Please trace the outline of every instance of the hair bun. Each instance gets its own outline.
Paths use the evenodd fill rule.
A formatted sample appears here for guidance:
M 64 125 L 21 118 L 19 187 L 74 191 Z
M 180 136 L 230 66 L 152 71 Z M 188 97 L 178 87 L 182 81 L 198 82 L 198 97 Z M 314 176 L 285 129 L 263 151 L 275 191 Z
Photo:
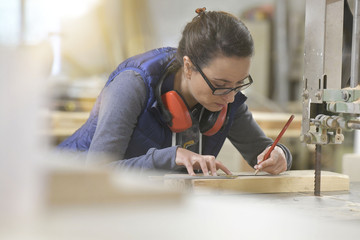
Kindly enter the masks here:
M 195 11 L 198 15 L 202 15 L 200 14 L 205 13 L 206 9 L 205 7 L 201 8 L 197 8 Z

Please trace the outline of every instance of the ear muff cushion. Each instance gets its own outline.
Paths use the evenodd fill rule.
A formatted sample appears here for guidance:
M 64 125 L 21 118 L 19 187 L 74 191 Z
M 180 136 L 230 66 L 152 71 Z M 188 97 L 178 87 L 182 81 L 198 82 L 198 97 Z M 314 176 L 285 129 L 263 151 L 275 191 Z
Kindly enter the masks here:
M 207 136 L 211 136 L 218 132 L 222 127 L 223 126 L 227 116 L 227 107 L 226 105 L 223 109 L 217 112 L 212 112 L 205 110 L 201 118 L 200 123 L 200 130 L 202 134 Z
M 169 124 L 169 128 L 174 132 L 176 133 L 184 131 L 192 126 L 192 119 L 188 108 L 186 104 L 180 95 L 175 91 L 170 91 L 165 93 L 161 96 L 162 100 L 163 103 L 172 116 L 172 125 Z

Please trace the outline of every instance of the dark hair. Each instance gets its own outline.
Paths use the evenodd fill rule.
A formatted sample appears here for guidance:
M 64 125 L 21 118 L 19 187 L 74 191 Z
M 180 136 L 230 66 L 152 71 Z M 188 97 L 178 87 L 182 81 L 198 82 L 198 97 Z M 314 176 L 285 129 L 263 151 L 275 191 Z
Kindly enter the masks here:
M 253 55 L 254 50 L 254 46 L 251 34 L 243 22 L 233 15 L 220 11 L 205 11 L 205 7 L 202 11 L 195 11 L 199 14 L 191 20 L 185 27 L 182 34 L 182 38 L 179 43 L 176 57 L 179 64 L 183 65 L 183 57 L 187 56 L 201 67 L 208 64 L 210 60 L 219 54 L 229 57 L 235 56 L 240 57 L 249 57 Z

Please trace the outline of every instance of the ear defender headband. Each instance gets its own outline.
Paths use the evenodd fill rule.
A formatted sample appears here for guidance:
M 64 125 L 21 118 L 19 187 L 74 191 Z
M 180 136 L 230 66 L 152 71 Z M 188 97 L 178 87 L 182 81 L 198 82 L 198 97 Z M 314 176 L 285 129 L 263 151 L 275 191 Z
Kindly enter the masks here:
M 162 116 L 163 120 L 167 123 L 172 132 L 178 133 L 184 131 L 189 128 L 193 125 L 193 118 L 190 110 L 188 106 L 182 96 L 176 90 L 172 90 L 165 93 L 161 95 L 161 89 L 163 82 L 168 75 L 172 71 L 170 66 L 168 67 L 156 86 L 155 92 L 155 96 L 158 103 L 161 109 Z M 228 119 L 228 114 L 230 107 L 226 106 L 223 109 L 217 112 L 212 112 L 205 109 L 200 116 L 199 124 L 200 132 L 204 135 L 211 136 L 217 133 L 227 123 Z

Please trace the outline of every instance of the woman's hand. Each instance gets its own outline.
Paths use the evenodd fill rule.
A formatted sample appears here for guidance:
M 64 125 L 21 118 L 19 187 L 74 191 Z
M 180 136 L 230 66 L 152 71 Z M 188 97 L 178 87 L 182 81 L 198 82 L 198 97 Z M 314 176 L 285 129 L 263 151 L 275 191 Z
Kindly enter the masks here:
M 272 152 L 271 153 L 269 158 L 264 161 L 263 160 L 265 154 L 266 154 L 270 147 L 266 148 L 257 158 L 257 165 L 254 166 L 254 168 L 263 171 L 276 175 L 287 170 L 287 163 L 286 159 L 285 154 L 281 148 L 277 146 L 276 146 Z
M 210 155 L 202 155 L 195 153 L 183 148 L 178 148 L 176 152 L 176 157 L 175 161 L 177 165 L 181 165 L 185 166 L 189 174 L 190 175 L 195 176 L 194 169 L 201 169 L 203 173 L 205 176 L 209 176 L 210 171 L 212 176 L 217 176 L 216 170 L 220 169 L 229 175 L 232 174 L 220 161 L 215 160 L 215 157 Z

